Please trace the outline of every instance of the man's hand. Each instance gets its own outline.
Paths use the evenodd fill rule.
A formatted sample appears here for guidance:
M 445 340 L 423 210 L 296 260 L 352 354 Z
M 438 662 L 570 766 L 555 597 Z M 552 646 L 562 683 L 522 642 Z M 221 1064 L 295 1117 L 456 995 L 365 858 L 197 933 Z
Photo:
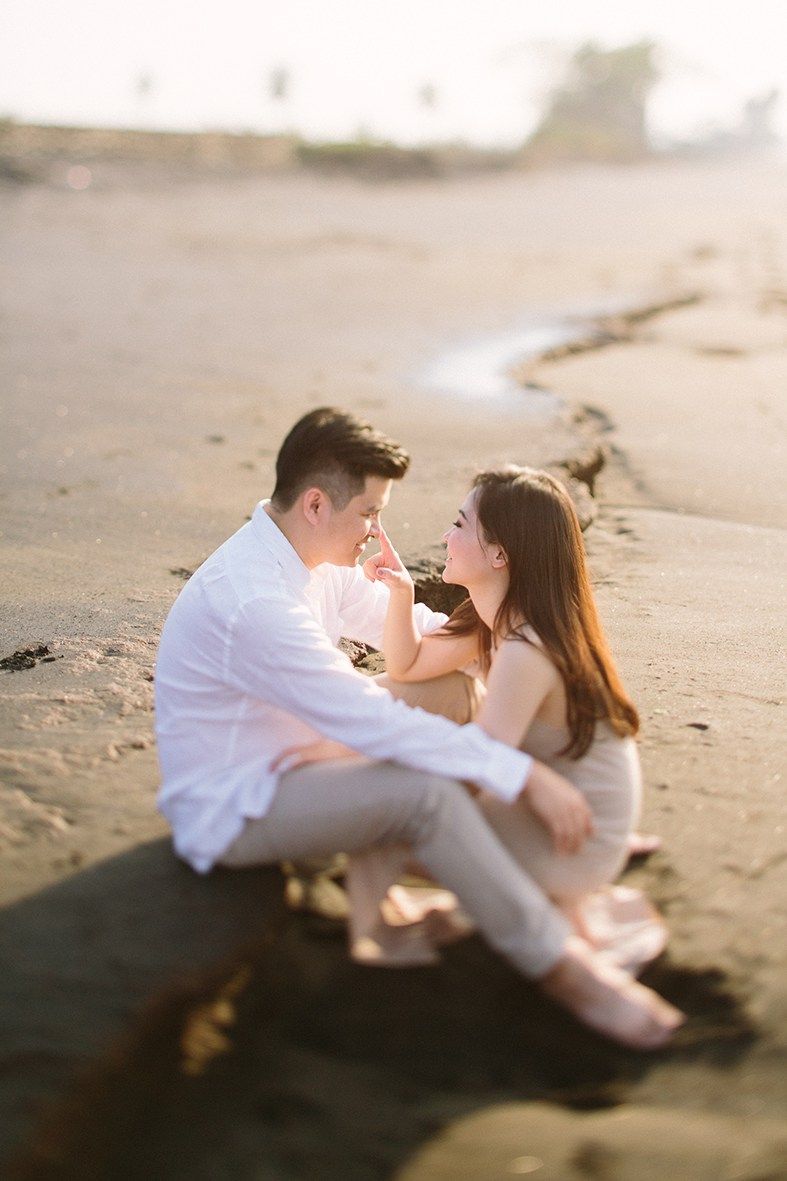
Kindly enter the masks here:
M 363 572 L 370 581 L 381 581 L 393 592 L 403 592 L 413 594 L 413 583 L 409 573 L 391 543 L 381 524 L 378 533 L 381 548 L 380 553 L 372 556 L 363 565 Z
M 303 746 L 290 747 L 279 754 L 271 763 L 269 767 L 269 771 L 282 773 L 310 763 L 325 761 L 336 759 L 357 758 L 362 757 L 359 753 L 339 742 L 325 738 L 321 738 Z
M 547 829 L 551 836 L 556 852 L 563 854 L 578 853 L 586 839 L 593 833 L 593 824 L 590 810 L 582 794 L 559 774 L 540 762 L 534 761 L 526 786 L 517 803 L 526 805 Z

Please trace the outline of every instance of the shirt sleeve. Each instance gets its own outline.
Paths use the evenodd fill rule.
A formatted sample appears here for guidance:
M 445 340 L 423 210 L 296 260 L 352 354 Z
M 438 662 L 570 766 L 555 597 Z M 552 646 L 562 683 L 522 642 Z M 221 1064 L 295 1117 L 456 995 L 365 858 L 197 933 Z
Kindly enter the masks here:
M 374 759 L 395 761 L 411 768 L 475 782 L 503 800 L 512 801 L 521 793 L 532 766 L 532 759 L 524 753 L 490 738 L 475 723 L 462 726 L 398 701 L 368 677 L 356 671 L 347 657 L 335 648 L 306 606 L 285 599 L 257 601 L 242 606 L 231 623 L 225 676 L 242 692 L 267 702 L 298 717 L 320 733 Z
M 341 584 L 340 613 L 343 625 L 343 633 L 347 638 L 360 641 L 378 649 L 382 646 L 384 625 L 389 599 L 389 590 L 380 582 L 373 583 L 365 577 L 360 567 L 340 571 Z M 416 626 L 422 636 L 439 629 L 449 617 L 443 613 L 431 611 L 424 603 L 416 603 L 414 610 Z

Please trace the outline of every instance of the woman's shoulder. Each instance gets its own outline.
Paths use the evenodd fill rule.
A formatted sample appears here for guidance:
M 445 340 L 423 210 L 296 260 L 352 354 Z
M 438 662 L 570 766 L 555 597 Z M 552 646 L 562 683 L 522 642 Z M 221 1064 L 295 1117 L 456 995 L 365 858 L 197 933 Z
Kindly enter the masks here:
M 521 637 L 539 649 L 545 651 L 545 646 L 540 636 L 532 626 L 528 623 L 524 623 L 519 630 Z
M 502 664 L 523 667 L 543 666 L 547 664 L 554 669 L 554 664 L 545 647 L 535 631 L 527 625 L 522 625 L 514 630 L 498 642 L 493 655 L 493 660 Z
M 501 640 L 501 644 L 507 644 L 536 648 L 546 655 L 546 648 L 541 638 L 534 628 L 528 623 L 524 622 L 513 628 L 508 635 Z

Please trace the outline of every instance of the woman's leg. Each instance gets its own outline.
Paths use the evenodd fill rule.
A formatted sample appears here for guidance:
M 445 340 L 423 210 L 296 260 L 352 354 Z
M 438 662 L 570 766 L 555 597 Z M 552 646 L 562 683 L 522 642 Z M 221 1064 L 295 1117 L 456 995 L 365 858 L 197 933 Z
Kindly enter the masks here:
M 508 804 L 484 792 L 476 800 L 491 827 L 514 858 L 539 884 L 548 895 L 568 907 L 588 893 L 606 885 L 616 877 L 621 868 L 624 855 L 620 840 L 601 832 L 587 839 L 579 852 L 572 854 L 557 854 L 548 833 L 522 799 Z
M 428 712 L 446 717 L 460 725 L 466 724 L 475 718 L 485 695 L 485 686 L 477 678 L 455 671 L 427 681 L 417 682 L 401 682 L 393 680 L 388 674 L 382 674 L 374 678 L 376 683 L 387 690 L 397 699 L 402 700 L 412 707 L 422 708 Z
M 576 934 L 597 950 L 606 960 L 635 976 L 663 951 L 667 941 L 667 928 L 642 891 L 622 886 L 612 886 L 625 860 L 627 846 L 620 839 L 611 837 L 605 841 L 603 832 L 587 841 L 579 853 L 569 856 L 556 854 L 544 829 L 523 804 L 506 805 L 483 793 L 477 801 L 498 837 L 515 859 L 553 900 L 570 922 Z
M 414 966 L 437 962 L 436 950 L 422 923 L 393 925 L 386 921 L 382 908 L 389 890 L 405 873 L 413 854 L 407 845 L 389 846 L 375 846 L 348 855 L 345 879 L 348 902 L 348 934 L 350 954 L 356 961 L 383 966 Z

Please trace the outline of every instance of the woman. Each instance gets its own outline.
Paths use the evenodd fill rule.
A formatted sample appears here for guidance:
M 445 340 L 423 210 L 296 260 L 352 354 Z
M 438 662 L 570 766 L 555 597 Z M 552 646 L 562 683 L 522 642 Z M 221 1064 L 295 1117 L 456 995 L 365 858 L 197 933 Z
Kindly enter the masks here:
M 527 805 L 527 790 L 511 805 L 480 791 L 475 798 L 504 846 L 570 917 L 582 942 L 598 943 L 583 911 L 583 902 L 615 878 L 626 861 L 640 800 L 640 769 L 634 738 L 638 728 L 637 712 L 622 687 L 600 627 L 587 572 L 581 533 L 574 508 L 564 488 L 548 473 L 509 466 L 479 474 L 444 540 L 447 549 L 443 581 L 467 587 L 469 597 L 438 630 L 421 637 L 413 618 L 413 582 L 381 527 L 381 552 L 365 562 L 365 573 L 391 590 L 383 640 L 389 689 L 410 703 L 477 724 L 496 739 L 521 748 L 557 770 L 584 794 L 593 814 L 593 831 L 578 849 L 548 832 Z M 411 964 L 433 961 L 437 944 L 463 932 L 463 925 L 445 906 L 445 897 L 429 898 L 421 911 L 395 883 L 408 866 L 407 848 L 375 848 L 349 859 L 347 880 L 351 906 L 351 941 L 355 957 L 369 962 Z M 635 898 L 624 899 L 635 946 L 629 949 L 629 968 L 640 965 L 663 947 L 663 927 L 643 920 Z M 320 742 L 297 754 L 300 762 L 350 753 Z M 665 1006 L 656 1037 L 664 1041 L 682 1017 Z M 608 907 L 599 917 L 606 921 L 624 918 Z M 620 967 L 622 956 L 612 954 L 609 961 Z
M 591 935 L 580 906 L 587 895 L 614 880 L 627 860 L 640 802 L 640 768 L 634 737 L 639 726 L 636 710 L 623 688 L 601 629 L 588 577 L 581 532 L 573 505 L 562 485 L 546 472 L 508 467 L 479 474 L 444 541 L 447 549 L 443 581 L 466 586 L 469 596 L 440 630 L 422 638 L 414 625 L 412 581 L 383 533 L 383 550 L 375 559 L 375 576 L 391 590 L 384 640 L 387 674 L 395 682 L 425 682 L 459 669 L 481 676 L 487 691 L 475 720 L 490 736 L 523 749 L 560 772 L 584 793 L 594 816 L 594 832 L 577 853 L 557 854 L 544 828 L 526 808 L 513 808 L 482 792 L 478 801 L 502 841 L 550 896 L 569 912 L 580 934 Z M 642 955 L 661 949 L 661 932 L 650 925 Z

